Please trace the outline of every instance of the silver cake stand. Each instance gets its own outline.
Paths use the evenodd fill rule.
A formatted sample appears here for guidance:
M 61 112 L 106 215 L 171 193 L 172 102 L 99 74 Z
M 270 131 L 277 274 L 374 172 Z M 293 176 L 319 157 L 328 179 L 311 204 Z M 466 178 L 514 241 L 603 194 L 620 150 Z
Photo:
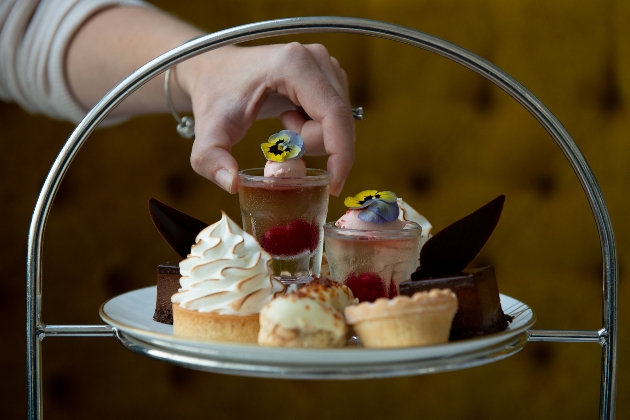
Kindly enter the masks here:
M 502 359 L 516 353 L 529 341 L 600 343 L 602 347 L 599 419 L 612 419 L 615 415 L 617 356 L 617 258 L 612 226 L 601 191 L 591 170 L 573 139 L 553 114 L 529 91 L 503 71 L 484 59 L 456 45 L 416 30 L 387 23 L 362 19 L 335 17 L 305 17 L 254 23 L 214 33 L 188 42 L 151 61 L 134 72 L 111 91 L 93 108 L 76 128 L 57 157 L 40 192 L 29 229 L 27 264 L 27 373 L 29 420 L 43 417 L 41 375 L 42 340 L 46 337 L 116 337 L 127 349 L 143 355 L 194 369 L 247 376 L 340 379 L 385 377 L 431 373 L 471 367 Z M 575 171 L 590 204 L 599 233 L 603 262 L 602 328 L 598 330 L 531 330 L 487 348 L 446 358 L 356 367 L 319 368 L 315 366 L 292 366 L 224 361 L 164 348 L 128 335 L 109 325 L 47 325 L 42 322 L 42 257 L 44 229 L 56 192 L 73 159 L 92 132 L 116 106 L 145 83 L 175 65 L 202 53 L 228 45 L 274 36 L 316 32 L 332 32 L 374 36 L 414 46 L 441 55 L 478 73 L 505 91 L 526 108 L 551 135 Z

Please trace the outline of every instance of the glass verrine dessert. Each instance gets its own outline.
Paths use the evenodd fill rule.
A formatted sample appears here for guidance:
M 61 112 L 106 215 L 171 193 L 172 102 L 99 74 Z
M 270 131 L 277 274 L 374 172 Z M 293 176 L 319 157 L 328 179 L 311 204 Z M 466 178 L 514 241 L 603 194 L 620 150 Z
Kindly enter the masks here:
M 271 136 L 267 143 L 263 143 L 262 148 L 268 161 L 265 168 L 243 170 L 239 172 L 239 196 L 244 230 L 254 236 L 265 250 L 273 256 L 272 268 L 277 278 L 287 282 L 293 281 L 302 282 L 310 281 L 313 275 L 320 276 L 323 245 L 323 227 L 327 213 L 331 172 L 315 169 L 307 169 L 301 157 L 304 152 L 303 142 L 297 133 L 285 130 Z
M 381 297 L 393 298 L 399 294 L 398 285 L 409 278 L 418 266 L 418 257 L 421 247 L 422 227 L 417 223 L 399 219 L 400 210 L 394 193 L 387 191 L 368 190 L 346 199 L 345 203 L 349 208 L 348 212 L 336 222 L 327 223 L 324 227 L 326 251 L 332 277 L 335 281 L 343 283 L 351 289 L 354 295 L 361 302 L 367 301 L 372 302 Z

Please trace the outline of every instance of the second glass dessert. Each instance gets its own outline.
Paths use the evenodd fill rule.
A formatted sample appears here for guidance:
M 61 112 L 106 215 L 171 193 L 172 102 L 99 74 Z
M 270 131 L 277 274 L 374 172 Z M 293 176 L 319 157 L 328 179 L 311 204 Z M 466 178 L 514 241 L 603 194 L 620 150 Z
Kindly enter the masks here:
M 387 230 L 368 230 L 346 229 L 337 227 L 331 222 L 324 226 L 327 258 L 330 266 L 331 275 L 334 280 L 343 283 L 349 287 L 360 302 L 367 301 L 372 302 L 381 297 L 393 298 L 398 295 L 398 285 L 409 278 L 418 266 L 418 258 L 422 228 L 414 222 L 407 222 L 405 229 Z
M 276 276 L 284 282 L 294 280 L 300 282 L 311 281 L 311 275 L 320 275 L 323 246 L 323 226 L 326 219 L 329 197 L 330 172 L 316 169 L 307 169 L 301 157 L 304 152 L 304 143 L 297 133 L 285 130 L 270 137 L 267 143 L 262 143 L 262 149 L 268 161 L 265 168 L 243 170 L 238 173 L 239 187 L 239 197 L 244 230 L 253 235 L 267 252 L 273 256 L 272 268 Z
M 399 294 L 398 285 L 409 278 L 418 266 L 418 257 L 422 241 L 422 227 L 413 221 L 405 220 L 401 207 L 405 205 L 390 191 L 365 190 L 353 197 L 348 197 L 343 203 L 350 209 L 336 222 L 327 223 L 324 227 L 326 252 L 332 278 L 348 286 L 360 302 L 368 301 L 372 302 L 381 297 L 393 298 Z

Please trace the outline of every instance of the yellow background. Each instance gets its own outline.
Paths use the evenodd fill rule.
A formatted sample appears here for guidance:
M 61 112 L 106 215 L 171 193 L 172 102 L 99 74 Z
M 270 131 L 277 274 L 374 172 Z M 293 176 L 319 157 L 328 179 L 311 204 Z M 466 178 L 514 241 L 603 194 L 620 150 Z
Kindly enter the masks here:
M 331 198 L 329 221 L 343 213 L 343 198 L 364 189 L 394 190 L 431 221 L 437 231 L 504 192 L 508 198 L 499 226 L 474 265 L 490 263 L 496 267 L 500 291 L 525 302 L 538 312 L 537 329 L 599 329 L 601 325 L 601 254 L 594 219 L 576 176 L 550 136 L 518 103 L 482 77 L 437 55 L 389 41 L 353 35 L 316 34 L 275 39 L 266 42 L 322 42 L 350 75 L 352 104 L 365 108 L 365 121 L 357 123 L 357 162 L 340 198 Z M 597 344 L 529 343 L 521 353 L 503 361 L 472 369 L 433 375 L 365 381 L 305 381 L 254 379 L 197 372 L 146 359 L 125 350 L 114 339 L 46 339 L 43 345 L 45 418 L 60 419 L 114 418 L 247 419 L 393 418 L 512 419 L 553 418 L 592 419 L 598 415 L 600 348 Z M 630 249 L 630 232 L 625 217 L 629 212 L 630 158 L 630 5 L 624 1 L 577 2 L 565 0 L 469 1 L 389 0 L 341 1 L 235 0 L 228 2 L 187 1 L 177 5 L 161 0 L 153 3 L 210 32 L 260 20 L 309 15 L 353 16 L 387 21 L 430 33 L 469 49 L 504 69 L 544 102 L 574 137 L 599 181 L 615 227 L 620 263 L 620 309 L 618 418 L 630 418 L 627 324 L 630 319 L 626 263 Z M 155 283 L 155 265 L 177 258 L 150 223 L 146 200 L 152 196 L 210 223 L 218 219 L 221 208 L 240 222 L 239 201 L 195 174 L 189 164 L 190 142 L 179 138 L 170 115 L 144 117 L 93 133 L 74 161 L 54 202 L 44 241 L 44 321 L 49 324 L 99 324 L 98 307 L 109 297 Z M 25 262 L 27 231 L 37 195 L 53 160 L 72 130 L 72 125 L 25 113 L 13 104 L 0 103 L 0 198 L 2 250 L 0 257 L 0 316 L 4 320 L 0 363 L 3 418 L 25 418 Z M 258 122 L 233 152 L 242 169 L 264 164 L 258 145 L 281 128 L 278 120 Z M 309 158 L 309 166 L 325 168 L 324 158 Z

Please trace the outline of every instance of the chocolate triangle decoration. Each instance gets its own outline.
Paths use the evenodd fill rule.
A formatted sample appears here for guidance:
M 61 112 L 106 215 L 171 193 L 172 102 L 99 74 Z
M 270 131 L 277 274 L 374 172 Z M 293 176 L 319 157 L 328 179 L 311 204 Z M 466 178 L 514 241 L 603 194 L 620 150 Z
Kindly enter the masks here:
M 159 232 L 166 241 L 182 258 L 186 258 L 190 251 L 191 247 L 195 242 L 197 234 L 209 225 L 197 219 L 171 207 L 153 198 L 149 198 L 149 209 L 152 221 Z
M 411 279 L 415 280 L 458 273 L 465 269 L 470 262 L 478 255 L 490 237 L 498 222 L 504 205 L 505 196 L 501 195 L 469 215 L 448 226 L 429 239 L 422 248 L 420 254 L 420 269 L 411 275 Z

